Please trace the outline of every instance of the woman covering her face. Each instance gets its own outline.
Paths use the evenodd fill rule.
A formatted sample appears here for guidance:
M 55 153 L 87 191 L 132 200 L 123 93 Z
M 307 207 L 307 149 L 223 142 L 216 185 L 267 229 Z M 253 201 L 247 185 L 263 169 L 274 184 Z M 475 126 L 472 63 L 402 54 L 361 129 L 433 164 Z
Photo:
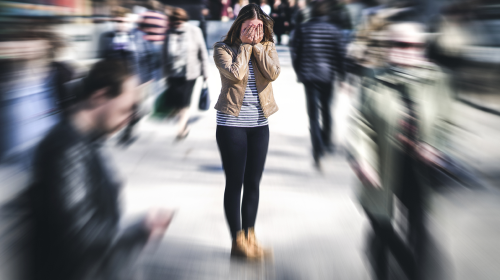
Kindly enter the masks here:
M 242 8 L 223 41 L 214 44 L 214 57 L 215 63 L 220 72 L 222 87 L 215 109 L 217 110 L 217 129 L 216 136 L 226 177 L 224 200 L 225 213 L 233 241 L 231 255 L 255 259 L 260 259 L 269 254 L 270 250 L 265 249 L 256 242 L 254 231 L 259 199 L 259 186 L 263 171 L 268 149 L 269 137 L 268 117 L 275 113 L 278 109 L 273 95 L 272 81 L 276 80 L 280 73 L 279 61 L 273 40 L 273 20 L 256 4 L 249 4 Z M 241 202 L 241 192 L 243 186 L 243 198 Z

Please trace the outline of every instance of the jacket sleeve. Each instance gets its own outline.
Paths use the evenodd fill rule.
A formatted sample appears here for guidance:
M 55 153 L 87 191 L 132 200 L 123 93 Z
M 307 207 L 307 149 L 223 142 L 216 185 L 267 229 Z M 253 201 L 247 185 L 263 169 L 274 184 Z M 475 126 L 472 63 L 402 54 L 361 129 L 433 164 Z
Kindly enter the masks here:
M 302 51 L 302 37 L 301 26 L 302 25 L 298 24 L 294 31 L 293 38 L 290 45 L 291 55 L 292 61 L 292 65 L 294 69 L 297 74 L 298 77 L 300 72 L 299 69 L 299 65 L 301 57 Z
M 345 45 L 343 35 L 340 31 L 337 31 L 337 39 L 335 43 L 334 42 L 335 62 L 338 76 L 341 82 L 342 81 L 343 81 L 345 77 L 345 64 L 347 63 L 345 57 L 346 52 L 345 49 Z
M 208 65 L 208 56 L 206 44 L 204 39 L 203 36 L 201 29 L 197 28 L 196 31 L 198 39 L 197 41 L 198 43 L 199 58 L 201 62 L 201 68 L 202 66 L 201 73 L 202 75 L 205 79 L 208 78 L 208 72 L 209 74 Z
M 268 52 L 261 43 L 253 45 L 253 55 L 255 58 L 257 66 L 264 77 L 271 81 L 275 81 L 278 77 L 280 73 L 280 67 L 278 55 L 274 44 L 272 44 Z
M 442 151 L 443 152 L 449 152 L 450 147 L 449 142 L 450 137 L 454 131 L 455 127 L 455 123 L 453 121 L 453 97 L 452 90 L 449 79 L 444 73 L 436 73 L 437 79 L 436 83 L 434 84 L 435 92 L 432 96 L 434 98 L 435 106 L 439 107 L 438 114 L 434 121 L 433 130 L 431 136 L 428 140 L 429 144 Z
M 354 127 L 353 135 L 349 144 L 354 161 L 359 166 L 368 165 L 372 167 L 374 171 L 380 174 L 379 172 L 378 139 L 377 141 L 378 135 L 375 123 L 376 114 L 374 106 L 375 107 L 376 100 L 374 100 L 373 91 L 365 87 L 366 100 L 360 106 L 359 110 L 356 111 L 353 117 Z
M 47 187 L 42 189 L 48 192 L 51 212 L 52 217 L 48 217 L 52 221 L 57 220 L 58 230 L 72 242 L 64 246 L 70 246 L 72 251 L 79 255 L 82 259 L 93 256 L 101 257 L 121 243 L 124 236 L 119 234 L 118 229 L 119 216 L 118 194 L 111 190 L 109 194 L 113 203 L 104 206 L 111 210 L 105 213 L 101 212 L 103 208 L 99 203 L 106 203 L 94 193 L 92 184 L 100 182 L 93 176 L 89 176 L 94 170 L 87 164 L 86 151 L 74 147 L 66 151 L 51 162 L 48 162 L 44 168 L 46 172 L 42 176 Z M 142 244 L 148 239 L 148 232 L 145 226 L 141 226 L 130 232 L 126 238 L 136 244 Z
M 236 58 L 233 62 L 233 56 L 225 49 L 227 48 L 224 43 L 219 43 L 214 46 L 214 60 L 217 67 L 222 75 L 231 80 L 236 82 L 243 80 L 248 71 L 248 63 L 250 59 L 252 52 L 252 45 L 248 44 L 244 44 L 240 45 Z

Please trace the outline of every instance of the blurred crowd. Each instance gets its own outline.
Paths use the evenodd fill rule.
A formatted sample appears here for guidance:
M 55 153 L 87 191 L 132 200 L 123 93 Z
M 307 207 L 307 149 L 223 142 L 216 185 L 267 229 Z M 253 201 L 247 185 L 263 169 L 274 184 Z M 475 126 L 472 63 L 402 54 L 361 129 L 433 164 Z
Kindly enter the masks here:
M 101 151 L 102 142 L 116 131 L 118 145 L 129 146 L 137 137 L 136 127 L 141 119 L 152 112 L 154 117 L 174 119 L 177 124 L 176 142 L 185 139 L 189 133 L 189 109 L 196 80 L 202 76 L 204 83 L 209 78 L 207 37 L 211 30 L 207 29 L 206 20 L 230 21 L 236 18 L 241 8 L 253 1 L 210 0 L 197 2 L 195 9 L 152 1 L 113 7 L 108 16 L 94 17 L 99 37 L 95 56 L 79 60 L 69 54 L 70 44 L 57 27 L 68 20 L 60 17 L 17 17 L 7 14 L 0 23 L 0 180 L 13 168 L 30 174 L 29 186 L 19 193 L 19 198 L 9 202 L 10 210 L 29 206 L 28 218 L 34 219 L 32 253 L 28 262 L 34 267 L 26 277 L 34 279 L 120 279 L 115 270 L 143 245 L 161 238 L 174 214 L 170 211 L 159 209 L 153 210 L 136 223 L 123 229 L 119 227 L 118 194 L 121 184 Z M 359 200 L 375 232 L 369 239 L 374 279 L 388 279 L 389 250 L 410 279 L 427 279 L 423 267 L 427 240 L 425 207 L 429 191 L 442 183 L 442 174 L 466 185 L 474 184 L 463 164 L 455 158 L 450 141 L 458 127 L 451 103 L 460 100 L 482 111 L 500 116 L 500 99 L 497 94 L 500 45 L 500 2 L 495 0 L 458 0 L 454 1 L 412 0 L 263 0 L 256 2 L 274 21 L 275 43 L 289 49 L 298 81 L 304 85 L 314 164 L 318 171 L 325 156 L 343 149 L 359 181 Z M 353 105 L 346 142 L 342 147 L 335 141 L 331 102 L 339 92 L 348 93 Z M 395 201 L 404 209 L 406 225 L 403 239 L 392 224 Z M 51 269 L 54 264 L 62 264 L 60 269 Z

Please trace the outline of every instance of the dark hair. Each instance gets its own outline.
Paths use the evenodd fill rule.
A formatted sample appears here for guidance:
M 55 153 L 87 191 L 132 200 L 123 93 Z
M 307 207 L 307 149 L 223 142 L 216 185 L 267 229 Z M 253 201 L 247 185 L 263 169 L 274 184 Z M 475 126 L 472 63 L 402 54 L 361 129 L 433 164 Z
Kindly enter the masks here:
M 134 75 L 128 64 L 121 60 L 109 59 L 105 59 L 94 64 L 87 76 L 83 81 L 83 90 L 77 101 L 82 101 L 87 99 L 98 90 L 105 88 L 109 88 L 106 92 L 106 96 L 113 98 L 119 96 L 122 91 L 122 85 L 126 80 Z
M 311 17 L 319 17 L 328 15 L 332 7 L 331 3 L 328 1 L 316 1 L 312 3 Z
M 168 15 L 171 22 L 180 21 L 184 21 L 184 22 L 189 20 L 189 16 L 187 12 L 184 9 L 176 7 L 177 8 L 174 8 L 172 12 Z
M 273 19 L 263 12 L 261 8 L 257 5 L 252 3 L 245 6 L 241 9 L 237 17 L 228 32 L 223 41 L 225 43 L 230 45 L 240 43 L 241 41 L 240 39 L 241 27 L 245 21 L 257 18 L 263 22 L 264 36 L 262 42 L 274 42 L 273 35 L 273 31 L 274 23 Z

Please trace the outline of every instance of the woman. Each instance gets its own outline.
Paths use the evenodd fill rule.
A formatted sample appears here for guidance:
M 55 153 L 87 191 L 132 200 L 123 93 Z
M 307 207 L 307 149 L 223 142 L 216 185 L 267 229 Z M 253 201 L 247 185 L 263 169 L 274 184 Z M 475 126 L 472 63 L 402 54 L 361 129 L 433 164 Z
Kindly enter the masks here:
M 164 68 L 167 79 L 168 87 L 166 94 L 166 99 L 167 107 L 171 107 L 178 111 L 178 127 L 177 141 L 183 139 L 189 134 L 188 122 L 189 116 L 189 110 L 193 88 L 198 77 L 202 75 L 206 81 L 208 70 L 208 56 L 201 29 L 186 22 L 189 18 L 187 12 L 180 8 L 174 8 L 171 15 L 169 17 L 170 27 L 165 38 L 164 49 L 164 54 L 165 64 Z
M 255 4 L 250 4 L 242 8 L 238 16 L 223 41 L 214 44 L 214 59 L 221 76 L 222 86 L 221 92 L 215 108 L 217 112 L 217 131 L 216 136 L 224 168 L 226 179 L 224 202 L 225 212 L 233 240 L 231 254 L 248 258 L 263 258 L 267 251 L 256 242 L 253 228 L 255 224 L 259 198 L 259 184 L 263 171 L 268 148 L 269 138 L 268 117 L 278 110 L 273 95 L 271 82 L 277 79 L 280 69 L 278 57 L 273 40 L 273 20 Z M 242 204 L 240 209 L 240 203 L 242 183 L 244 187 Z

